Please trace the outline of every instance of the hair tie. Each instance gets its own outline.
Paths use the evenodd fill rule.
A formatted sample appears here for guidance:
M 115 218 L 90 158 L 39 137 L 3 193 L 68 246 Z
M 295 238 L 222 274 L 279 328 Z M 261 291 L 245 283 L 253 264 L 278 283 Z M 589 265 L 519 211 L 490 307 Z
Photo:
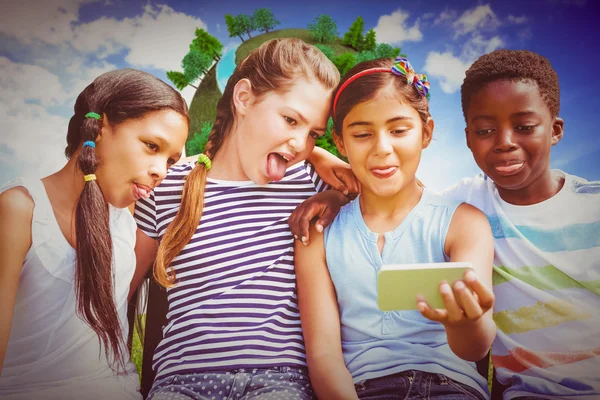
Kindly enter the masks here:
M 96 146 L 95 142 L 93 141 L 86 141 L 83 143 L 83 147 L 90 147 L 95 148 Z
M 98 113 L 92 112 L 88 112 L 85 116 L 85 118 L 93 118 L 100 121 L 101 117 Z
M 384 72 L 389 72 L 399 76 L 405 76 L 407 80 L 407 84 L 413 84 L 415 87 L 418 93 L 427 98 L 430 87 L 430 84 L 425 74 L 417 74 L 412 67 L 407 58 L 399 56 L 398 55 L 392 68 L 379 67 L 367 69 L 359 72 L 347 79 L 344 83 L 338 90 L 334 99 L 333 106 L 333 115 L 335 116 L 337 106 L 337 102 L 342 92 L 350 83 L 363 76 L 375 73 Z
M 204 164 L 207 171 L 209 171 L 211 168 L 212 164 L 210 158 L 206 155 L 202 153 L 200 155 L 199 153 L 198 159 L 196 162 L 196 164 Z
M 89 174 L 84 176 L 84 181 L 87 182 L 91 181 L 96 180 L 96 175 L 94 174 Z

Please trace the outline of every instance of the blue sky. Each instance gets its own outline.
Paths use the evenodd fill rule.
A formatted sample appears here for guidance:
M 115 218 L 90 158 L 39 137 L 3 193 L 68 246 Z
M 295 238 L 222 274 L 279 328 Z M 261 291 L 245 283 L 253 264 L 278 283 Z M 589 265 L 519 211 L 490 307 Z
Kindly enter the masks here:
M 77 94 L 99 74 L 116 68 L 131 67 L 148 71 L 165 80 L 165 71 L 178 68 L 197 27 L 206 29 L 226 46 L 238 44 L 239 38 L 230 38 L 224 22 L 224 14 L 252 13 L 258 7 L 269 7 L 281 23 L 277 28 L 305 28 L 318 14 L 330 14 L 337 23 L 341 36 L 358 15 L 364 17 L 366 30 L 375 27 L 378 41 L 400 46 L 417 71 L 427 73 L 432 83 L 431 111 L 436 123 L 435 142 L 425 151 L 418 175 L 429 187 L 441 189 L 479 171 L 464 142 L 464 123 L 460 106 L 459 88 L 466 69 L 480 55 L 497 48 L 526 49 L 538 52 L 550 59 L 559 76 L 561 87 L 561 115 L 565 120 L 565 137 L 552 151 L 552 166 L 591 180 L 600 180 L 600 141 L 597 137 L 595 120 L 600 107 L 597 56 L 600 46 L 596 41 L 599 29 L 596 25 L 599 7 L 594 0 L 556 0 L 448 1 L 422 0 L 385 2 L 331 1 L 307 1 L 285 4 L 281 1 L 223 1 L 201 2 L 197 0 L 145 1 L 89 0 L 3 0 L 0 6 L 0 119 L 2 126 L 0 137 L 0 184 L 18 175 L 45 176 L 59 169 L 66 162 L 63 154 L 67 126 Z M 183 91 L 183 96 L 191 102 L 194 89 L 188 88 Z

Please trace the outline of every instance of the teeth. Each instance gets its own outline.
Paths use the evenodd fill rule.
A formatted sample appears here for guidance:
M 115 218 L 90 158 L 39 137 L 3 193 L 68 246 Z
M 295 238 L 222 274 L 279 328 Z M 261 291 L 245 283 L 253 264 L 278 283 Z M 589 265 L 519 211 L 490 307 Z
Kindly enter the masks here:
M 286 157 L 282 155 L 280 156 L 287 162 L 289 162 L 289 159 Z

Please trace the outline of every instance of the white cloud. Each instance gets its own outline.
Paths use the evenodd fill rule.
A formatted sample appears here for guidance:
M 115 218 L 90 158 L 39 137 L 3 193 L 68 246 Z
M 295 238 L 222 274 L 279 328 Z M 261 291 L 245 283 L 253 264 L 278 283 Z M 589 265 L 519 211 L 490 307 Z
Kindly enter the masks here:
M 125 59 L 132 66 L 167 70 L 172 69 L 180 69 L 181 58 L 189 51 L 189 44 L 193 39 L 196 28 L 207 29 L 206 24 L 201 20 L 183 13 L 177 12 L 167 5 L 145 5 L 143 14 L 137 17 L 118 20 L 111 18 L 103 18 L 78 26 L 74 32 L 73 46 L 80 51 L 87 53 L 94 53 L 101 58 L 128 49 L 129 51 Z
M 3 133 L 0 137 L 0 148 L 3 154 L 0 160 L 3 169 L 17 170 L 20 175 L 42 176 L 58 170 L 65 163 L 64 150 L 68 119 L 61 116 L 50 114 L 45 107 L 60 104 L 70 96 L 63 89 L 57 76 L 38 66 L 16 63 L 0 56 L 0 119 L 3 123 Z M 2 173 L 3 180 L 9 179 Z
M 464 62 L 450 52 L 441 53 L 433 51 L 428 53 L 425 63 L 424 70 L 428 77 L 434 77 L 439 79 L 442 90 L 447 93 L 453 93 L 459 89 L 465 77 L 465 72 L 473 62 Z
M 508 16 L 507 21 L 512 24 L 523 24 L 527 22 L 528 20 L 528 19 L 525 15 L 517 16 L 513 16 L 512 14 Z
M 2 0 L 2 11 L 0 15 L 0 32 L 9 36 L 14 37 L 22 43 L 27 44 L 38 41 L 53 45 L 64 43 L 72 38 L 72 24 L 78 21 L 79 15 L 79 9 L 82 4 L 91 2 L 95 0 Z
M 455 10 L 445 9 L 434 21 L 434 25 L 445 23 L 452 20 L 456 19 L 457 15 L 457 11 Z
M 494 36 L 489 39 L 485 39 L 482 35 L 478 34 L 474 34 L 464 45 L 462 51 L 461 57 L 463 60 L 472 62 L 481 55 L 495 50 L 503 46 L 504 44 L 503 40 L 498 36 Z
M 438 79 L 442 90 L 446 93 L 455 93 L 460 87 L 465 77 L 465 72 L 476 59 L 483 54 L 488 53 L 504 45 L 503 41 L 498 35 L 486 40 L 482 35 L 476 34 L 465 43 L 460 56 L 454 55 L 450 50 L 443 53 L 433 51 L 428 53 L 425 64 L 424 70 L 428 77 L 434 77 Z
M 388 15 L 384 15 L 380 16 L 377 25 L 374 29 L 376 33 L 378 43 L 397 44 L 408 41 L 418 41 L 422 40 L 422 33 L 419 26 L 419 19 L 411 26 L 406 22 L 409 16 L 409 13 L 399 9 Z
M 58 77 L 47 70 L 41 67 L 34 65 L 22 64 L 14 63 L 6 57 L 0 57 L 0 103 L 5 107 L 10 107 L 22 104 L 26 101 L 33 102 L 38 102 L 43 106 L 55 106 L 63 104 L 69 98 L 63 90 Z
M 478 30 L 495 30 L 501 24 L 497 17 L 489 5 L 481 5 L 465 11 L 458 20 L 453 23 L 453 27 L 455 28 L 455 38 Z

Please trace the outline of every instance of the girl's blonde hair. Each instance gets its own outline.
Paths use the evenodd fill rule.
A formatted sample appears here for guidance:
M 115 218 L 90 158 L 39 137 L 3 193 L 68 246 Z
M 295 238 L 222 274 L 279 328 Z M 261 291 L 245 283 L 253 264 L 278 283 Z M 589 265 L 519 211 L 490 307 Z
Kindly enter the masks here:
M 340 76 L 336 68 L 326 56 L 315 47 L 295 38 L 269 40 L 247 56 L 237 67 L 228 81 L 222 97 L 217 104 L 217 115 L 204 152 L 212 160 L 234 128 L 235 108 L 233 101 L 234 86 L 242 79 L 247 79 L 251 82 L 253 94 L 259 99 L 268 92 L 284 92 L 292 86 L 295 79 L 303 77 L 311 80 L 315 79 L 327 88 L 332 90 L 337 86 Z M 181 204 L 174 219 L 168 227 L 160 244 L 154 269 L 154 277 L 161 286 L 169 287 L 175 284 L 175 271 L 167 270 L 172 261 L 190 240 L 199 225 L 204 205 L 204 194 L 207 174 L 207 170 L 204 164 L 197 164 L 188 176 L 184 185 Z

